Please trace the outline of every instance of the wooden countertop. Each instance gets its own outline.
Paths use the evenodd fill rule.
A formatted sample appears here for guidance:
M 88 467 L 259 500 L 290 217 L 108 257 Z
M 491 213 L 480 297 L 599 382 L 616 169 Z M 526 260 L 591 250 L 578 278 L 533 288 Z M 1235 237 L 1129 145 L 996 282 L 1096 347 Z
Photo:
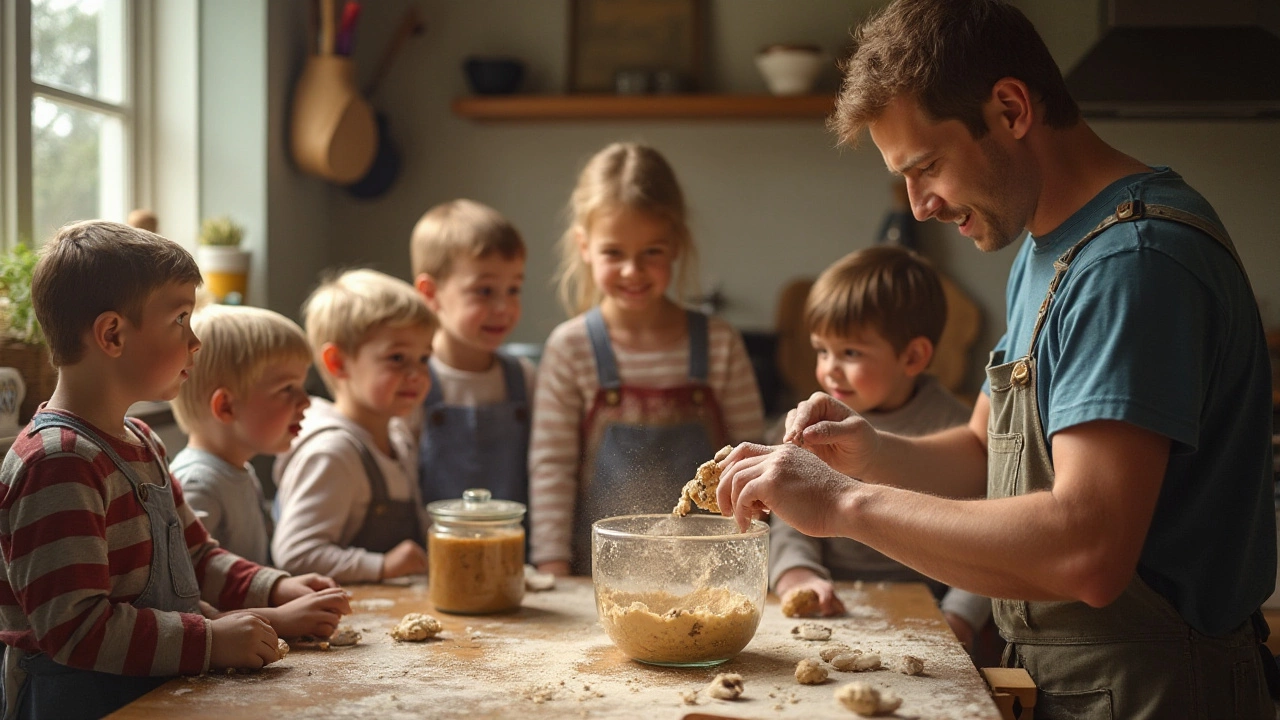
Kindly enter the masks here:
M 866 673 L 833 672 L 824 686 L 799 686 L 792 673 L 798 660 L 816 657 L 824 644 L 799 640 L 789 632 L 798 622 L 782 616 L 776 598 L 770 597 L 755 638 L 740 655 L 715 669 L 678 669 L 654 667 L 631 661 L 618 651 L 597 622 L 592 585 L 586 578 L 560 579 L 553 591 L 527 594 L 521 612 L 503 616 L 459 616 L 433 612 L 424 584 L 352 586 L 354 614 L 346 621 L 364 634 L 362 643 L 353 647 L 324 650 L 294 649 L 287 658 L 261 671 L 176 678 L 109 717 L 121 720 L 164 718 L 308 717 L 395 718 L 449 717 L 484 718 L 643 717 L 653 720 L 677 720 L 695 712 L 735 718 L 856 718 L 832 699 L 835 687 L 857 680 L 893 690 L 904 698 L 898 717 L 999 719 L 1000 715 L 977 671 L 950 631 L 925 586 L 917 584 L 839 585 L 839 593 L 849 610 L 847 617 L 817 620 L 833 629 L 832 641 L 879 652 L 886 663 L 908 653 L 925 659 L 925 675 L 912 677 L 888 670 Z M 388 636 L 389 629 L 407 612 L 431 612 L 445 625 L 440 639 L 423 643 L 397 643 Z M 700 692 L 695 705 L 686 704 L 680 694 L 701 690 L 718 671 L 742 674 L 746 692 L 737 702 L 714 700 Z

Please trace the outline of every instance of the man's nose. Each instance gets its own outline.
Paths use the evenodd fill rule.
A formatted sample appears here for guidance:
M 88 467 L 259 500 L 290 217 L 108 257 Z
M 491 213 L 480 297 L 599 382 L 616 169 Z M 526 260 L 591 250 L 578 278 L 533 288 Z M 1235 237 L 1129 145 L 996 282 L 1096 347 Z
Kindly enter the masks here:
M 908 182 L 908 191 L 910 203 L 913 215 L 917 221 L 923 222 L 935 216 L 942 207 L 942 202 L 937 196 L 922 188 L 917 184 Z

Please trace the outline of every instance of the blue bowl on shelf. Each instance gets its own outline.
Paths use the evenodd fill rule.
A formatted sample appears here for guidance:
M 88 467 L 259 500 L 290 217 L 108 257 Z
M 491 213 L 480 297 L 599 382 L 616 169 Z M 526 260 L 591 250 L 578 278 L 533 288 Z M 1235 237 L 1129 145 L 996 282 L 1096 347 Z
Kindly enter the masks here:
M 518 59 L 501 57 L 471 57 L 464 62 L 464 70 L 471 90 L 477 95 L 502 95 L 515 93 L 519 90 L 524 76 L 524 63 Z

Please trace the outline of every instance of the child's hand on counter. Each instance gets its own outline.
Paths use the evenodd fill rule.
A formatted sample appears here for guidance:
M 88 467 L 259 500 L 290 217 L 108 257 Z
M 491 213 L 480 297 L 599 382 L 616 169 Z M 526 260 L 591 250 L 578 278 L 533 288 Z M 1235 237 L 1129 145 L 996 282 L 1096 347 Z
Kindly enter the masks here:
M 799 589 L 809 589 L 814 591 L 818 596 L 820 607 L 819 613 L 825 617 L 845 614 L 846 609 L 843 603 L 835 593 L 833 583 L 810 569 L 803 567 L 795 567 L 783 573 L 776 582 L 775 593 L 781 598 L 786 596 L 789 592 Z
M 411 540 L 404 540 L 389 551 L 384 554 L 381 575 L 380 579 L 385 580 L 407 575 L 426 572 L 427 568 L 427 552 L 420 545 Z
M 330 636 L 336 628 L 342 616 L 351 613 L 347 592 L 341 588 L 328 588 L 293 600 L 279 607 L 255 609 L 251 612 L 266 619 L 280 637 L 295 637 L 309 635 L 322 638 Z
M 557 577 L 566 577 L 570 575 L 570 565 L 568 561 L 550 561 L 539 564 L 536 569 L 540 572 L 553 575 Z

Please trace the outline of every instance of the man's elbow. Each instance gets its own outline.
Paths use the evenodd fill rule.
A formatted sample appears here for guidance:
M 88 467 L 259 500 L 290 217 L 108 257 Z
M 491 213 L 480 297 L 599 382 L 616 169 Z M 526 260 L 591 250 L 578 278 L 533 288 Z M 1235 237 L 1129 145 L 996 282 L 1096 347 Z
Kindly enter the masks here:
M 1137 563 L 1118 562 L 1113 551 L 1094 551 L 1076 559 L 1073 570 L 1066 573 L 1069 584 L 1068 595 L 1094 608 L 1106 607 L 1119 598 L 1131 582 Z

